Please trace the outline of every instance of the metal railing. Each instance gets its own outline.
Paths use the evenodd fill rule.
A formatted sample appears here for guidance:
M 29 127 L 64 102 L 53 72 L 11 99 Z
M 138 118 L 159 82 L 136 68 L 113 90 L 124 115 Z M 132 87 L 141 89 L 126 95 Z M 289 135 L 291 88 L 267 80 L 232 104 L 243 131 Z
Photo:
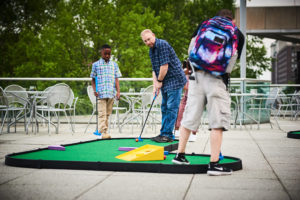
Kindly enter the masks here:
M 59 82 L 64 82 L 70 85 L 74 92 L 79 98 L 76 108 L 76 115 L 90 115 L 92 111 L 92 105 L 89 100 L 86 89 L 88 85 L 90 85 L 92 79 L 88 77 L 84 78 L 56 78 L 26 77 L 0 77 L 0 85 L 4 88 L 10 84 L 18 84 L 26 88 L 30 88 L 30 86 L 34 86 L 38 90 L 43 90 L 47 87 L 55 84 Z M 240 83 L 243 81 L 245 82 L 245 92 L 250 94 L 252 90 L 256 90 L 257 93 L 261 93 L 268 94 L 271 88 L 275 87 L 279 87 L 283 92 L 288 93 L 292 93 L 296 90 L 300 90 L 300 84 L 271 84 L 271 81 L 267 80 L 261 80 L 245 78 L 231 78 L 230 83 L 230 93 L 241 93 Z M 119 78 L 120 82 L 120 88 L 121 92 L 138 92 L 152 84 L 152 78 Z M 244 111 L 248 112 L 246 107 Z M 121 104 L 120 106 L 126 106 Z

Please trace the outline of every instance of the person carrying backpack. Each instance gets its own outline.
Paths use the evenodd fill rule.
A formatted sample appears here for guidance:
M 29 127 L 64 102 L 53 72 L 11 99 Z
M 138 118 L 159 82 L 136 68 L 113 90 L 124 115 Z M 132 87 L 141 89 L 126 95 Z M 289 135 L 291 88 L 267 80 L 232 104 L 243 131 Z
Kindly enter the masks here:
M 189 161 L 185 157 L 185 150 L 188 138 L 189 138 L 191 131 L 197 131 L 201 122 L 201 116 L 206 105 L 207 107 L 209 122 L 209 130 L 211 130 L 210 142 L 211 152 L 210 161 L 207 173 L 209 175 L 227 175 L 232 174 L 232 170 L 219 165 L 219 157 L 221 150 L 223 131 L 227 131 L 230 126 L 230 107 L 231 101 L 229 93 L 227 89 L 229 75 L 237 58 L 240 56 L 244 43 L 244 37 L 234 23 L 233 19 L 233 15 L 231 11 L 226 9 L 221 9 L 216 16 L 201 23 L 193 35 L 189 48 L 189 58 L 193 71 L 190 77 L 188 98 L 180 128 L 179 144 L 177 154 L 172 161 L 174 164 L 189 165 Z

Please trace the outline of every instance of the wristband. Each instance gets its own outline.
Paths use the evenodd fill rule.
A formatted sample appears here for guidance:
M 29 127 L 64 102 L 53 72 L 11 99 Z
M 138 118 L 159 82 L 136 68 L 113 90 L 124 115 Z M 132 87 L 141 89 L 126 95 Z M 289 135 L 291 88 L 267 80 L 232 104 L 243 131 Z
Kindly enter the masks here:
M 161 83 L 164 81 L 160 80 L 156 80 Z

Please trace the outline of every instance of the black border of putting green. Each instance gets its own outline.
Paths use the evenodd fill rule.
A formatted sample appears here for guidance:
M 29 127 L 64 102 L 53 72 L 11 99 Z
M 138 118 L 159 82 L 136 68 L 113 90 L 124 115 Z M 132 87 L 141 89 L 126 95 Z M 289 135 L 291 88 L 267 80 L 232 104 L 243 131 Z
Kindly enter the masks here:
M 294 131 L 290 131 L 287 133 L 287 137 L 289 138 L 300 139 L 300 134 L 292 134 L 295 132 L 300 132 L 300 130 L 296 130 Z
M 97 162 L 75 161 L 64 161 L 48 160 L 44 160 L 22 159 L 12 158 L 12 156 L 44 150 L 49 148 L 38 148 L 40 149 L 9 154 L 5 156 L 5 164 L 9 166 L 22 167 L 31 168 L 35 168 L 42 169 L 40 168 L 51 169 L 67 169 L 88 170 L 111 171 L 119 171 L 142 172 L 167 173 L 183 173 L 187 174 L 202 173 L 207 173 L 207 164 L 191 165 L 177 165 L 173 164 L 151 163 L 129 163 L 119 162 L 121 163 L 113 162 Z M 225 166 L 230 168 L 235 171 L 242 169 L 242 161 L 238 158 L 228 156 L 224 156 L 224 158 L 233 159 L 237 162 L 225 163 L 220 164 L 221 166 Z M 171 144 L 164 147 L 164 151 L 173 151 L 178 149 L 178 143 L 174 144 Z M 69 144 L 61 145 L 64 146 L 68 146 L 97 141 L 100 139 L 87 141 Z M 202 156 L 208 157 L 211 155 L 203 154 L 189 154 L 187 155 Z M 108 140 L 119 139 L 135 139 L 133 138 L 113 138 Z M 175 152 L 168 155 L 175 155 Z

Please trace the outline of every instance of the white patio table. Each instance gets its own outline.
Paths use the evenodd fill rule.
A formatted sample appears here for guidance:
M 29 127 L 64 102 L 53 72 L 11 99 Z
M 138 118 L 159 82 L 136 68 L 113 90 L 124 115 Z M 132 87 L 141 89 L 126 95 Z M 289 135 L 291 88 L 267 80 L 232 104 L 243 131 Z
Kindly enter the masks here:
M 35 133 L 39 131 L 38 121 L 38 117 L 40 117 L 46 120 L 47 120 L 45 117 L 38 113 L 36 107 L 39 102 L 46 99 L 46 96 L 47 92 L 45 91 L 7 91 L 6 93 L 14 96 L 23 100 L 27 102 L 28 107 L 29 111 L 29 116 L 28 120 L 26 124 L 25 131 L 26 129 L 26 134 L 28 134 L 28 128 L 30 123 L 32 123 L 32 131 L 33 129 L 34 126 L 34 134 Z M 22 93 L 27 93 L 28 95 L 28 99 L 26 99 L 17 94 L 21 94 Z M 13 124 L 9 124 L 9 126 L 11 125 Z

